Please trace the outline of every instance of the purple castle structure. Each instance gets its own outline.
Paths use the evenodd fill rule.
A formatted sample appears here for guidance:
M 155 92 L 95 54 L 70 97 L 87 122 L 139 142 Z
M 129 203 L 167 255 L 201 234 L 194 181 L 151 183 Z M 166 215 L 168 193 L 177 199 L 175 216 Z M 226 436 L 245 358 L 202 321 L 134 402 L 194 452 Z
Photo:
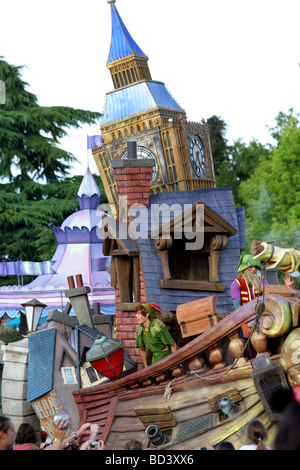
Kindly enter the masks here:
M 23 286 L 0 286 L 0 317 L 15 319 L 15 321 L 8 322 L 13 325 L 18 323 L 18 318 L 19 311 L 24 311 L 22 304 L 34 298 L 47 305 L 43 313 L 43 317 L 51 310 L 65 308 L 69 301 L 64 294 L 64 290 L 69 289 L 67 277 L 82 274 L 83 285 L 90 287 L 89 299 L 91 308 L 95 304 L 100 304 L 100 314 L 115 314 L 115 289 L 111 287 L 109 270 L 110 258 L 102 255 L 102 219 L 105 213 L 99 209 L 101 194 L 93 176 L 88 167 L 76 196 L 80 206 L 80 210 L 70 215 L 63 223 L 60 228 L 53 228 L 57 241 L 57 248 L 51 261 L 39 263 L 24 262 L 2 263 L 0 267 L 0 275 L 17 274 L 30 274 L 37 271 L 41 273 L 30 284 Z M 74 314 L 71 309 L 70 315 Z

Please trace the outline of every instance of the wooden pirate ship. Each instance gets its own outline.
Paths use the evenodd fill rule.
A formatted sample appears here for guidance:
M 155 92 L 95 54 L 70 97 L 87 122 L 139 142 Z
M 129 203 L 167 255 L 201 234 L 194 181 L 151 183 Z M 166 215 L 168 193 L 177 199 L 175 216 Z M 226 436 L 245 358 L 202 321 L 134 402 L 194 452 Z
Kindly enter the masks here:
M 187 344 L 165 359 L 118 380 L 72 393 L 78 408 L 80 422 L 97 422 L 100 426 L 99 438 L 104 440 L 106 449 L 121 450 L 130 438 L 139 439 L 147 448 L 175 450 L 191 450 L 229 440 L 238 448 L 246 442 L 245 427 L 254 418 L 261 420 L 267 428 L 271 443 L 281 414 L 274 406 L 272 399 L 274 393 L 299 384 L 300 377 L 297 365 L 293 363 L 292 356 L 295 352 L 295 343 L 300 333 L 298 326 L 299 314 L 299 305 L 292 296 L 298 297 L 295 291 L 287 298 L 277 294 L 264 295 L 264 308 L 255 300 L 241 307 L 192 339 Z M 166 439 L 155 445 L 146 432 L 152 426 L 163 433 Z M 248 344 L 239 335 L 239 328 L 246 323 L 252 329 Z M 251 359 L 247 358 L 248 345 L 251 349 Z M 198 309 L 201 313 L 201 302 Z M 222 407 L 224 400 L 228 402 Z
M 116 337 L 122 341 L 124 350 L 139 367 L 136 372 L 96 386 L 74 391 L 73 396 L 78 409 L 80 423 L 95 422 L 100 425 L 98 438 L 104 440 L 106 449 L 121 450 L 130 438 L 139 439 L 146 448 L 173 450 L 195 449 L 229 440 L 238 448 L 246 439 L 245 426 L 256 417 L 265 424 L 272 442 L 280 412 L 274 406 L 272 398 L 275 392 L 292 387 L 298 382 L 297 366 L 292 360 L 294 342 L 298 335 L 299 309 L 297 290 L 286 287 L 282 290 L 269 270 L 269 292 L 232 312 L 230 286 L 236 275 L 236 267 L 245 245 L 244 211 L 235 207 L 230 188 L 216 188 L 208 130 L 203 120 L 199 123 L 188 122 L 184 111 L 169 94 L 163 83 L 153 81 L 147 63 L 148 58 L 128 33 L 115 6 L 115 0 L 108 0 L 111 5 L 113 38 L 107 65 L 112 75 L 114 90 L 107 94 L 102 127 L 101 145 L 95 146 L 92 151 L 112 209 L 113 218 L 107 217 L 103 227 L 103 254 L 111 257 L 111 281 L 116 293 Z M 168 326 L 179 347 L 175 353 L 143 369 L 135 345 L 136 322 L 134 308 L 137 303 L 156 301 L 161 307 L 161 318 Z M 249 340 L 245 341 L 238 335 L 243 324 L 250 326 Z

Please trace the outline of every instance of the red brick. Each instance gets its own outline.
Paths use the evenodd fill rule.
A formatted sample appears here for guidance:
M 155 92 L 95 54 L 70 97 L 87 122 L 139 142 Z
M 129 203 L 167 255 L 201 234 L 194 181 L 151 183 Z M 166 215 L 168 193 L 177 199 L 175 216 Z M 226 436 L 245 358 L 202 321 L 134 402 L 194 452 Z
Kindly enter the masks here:
M 132 176 L 132 180 L 144 180 L 146 179 L 146 175 L 142 174 L 133 174 Z
M 117 189 L 118 193 L 124 195 L 125 193 L 125 195 L 130 191 L 132 191 L 132 189 L 135 190 L 133 189 L 135 188 L 131 188 L 129 191 L 128 188 L 122 186 L 118 186 Z
M 117 332 L 120 333 L 125 333 L 127 330 L 127 325 L 125 324 L 121 324 L 117 326 Z
M 126 348 L 126 350 L 127 354 L 131 357 L 133 354 L 134 356 L 134 348 L 133 347 L 131 348 Z
M 125 187 L 129 187 L 136 186 L 137 182 L 136 184 L 136 180 L 132 180 L 132 179 L 129 181 L 124 182 L 123 186 Z
M 136 332 L 137 326 L 138 325 L 129 325 L 129 330 L 132 332 Z
M 153 167 L 143 167 L 143 172 L 146 173 L 153 173 Z
M 137 202 L 139 198 L 138 195 L 134 192 L 129 192 L 131 193 L 127 193 L 127 197 L 129 203 L 131 203 L 127 205 L 131 205 L 133 204 L 133 200 L 137 200 Z
M 123 181 L 129 181 L 131 180 L 131 176 L 130 174 L 126 175 L 121 174 L 119 175 L 115 175 L 114 177 L 116 182 Z
M 141 172 L 141 168 L 125 168 L 121 170 L 122 174 L 131 174 L 133 175 L 142 173 Z

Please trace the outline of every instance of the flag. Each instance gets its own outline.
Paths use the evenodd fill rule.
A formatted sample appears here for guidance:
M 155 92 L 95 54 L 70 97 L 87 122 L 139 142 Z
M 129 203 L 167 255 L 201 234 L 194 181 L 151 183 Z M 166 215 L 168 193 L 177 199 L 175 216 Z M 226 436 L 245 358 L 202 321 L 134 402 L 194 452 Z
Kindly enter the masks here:
M 26 261 L 22 261 L 18 260 L 13 262 L 0 262 L 0 277 L 4 277 L 12 275 L 35 275 L 39 276 L 40 275 L 55 274 L 55 272 L 52 268 L 54 261 L 34 262 Z
M 92 136 L 87 135 L 87 149 L 91 149 L 97 146 L 103 145 L 102 144 L 102 140 L 101 142 L 102 135 L 98 135 Z

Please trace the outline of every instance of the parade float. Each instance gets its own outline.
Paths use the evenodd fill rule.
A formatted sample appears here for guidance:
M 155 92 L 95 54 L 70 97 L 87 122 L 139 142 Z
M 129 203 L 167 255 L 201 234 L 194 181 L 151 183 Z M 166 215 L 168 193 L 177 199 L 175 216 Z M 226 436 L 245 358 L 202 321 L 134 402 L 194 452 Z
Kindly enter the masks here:
M 73 396 L 78 409 L 80 423 L 95 422 L 100 425 L 98 438 L 104 440 L 106 450 L 122 450 L 129 439 L 139 439 L 145 448 L 160 450 L 192 450 L 229 440 L 237 448 L 245 443 L 247 423 L 256 418 L 263 422 L 268 432 L 269 442 L 273 441 L 281 412 L 273 402 L 274 393 L 292 389 L 299 381 L 297 364 L 293 363 L 299 330 L 298 292 L 289 286 L 278 285 L 277 270 L 290 273 L 298 269 L 300 261 L 285 261 L 291 254 L 286 252 L 281 262 L 270 265 L 271 253 L 278 260 L 281 256 L 275 247 L 266 256 L 255 253 L 256 258 L 262 260 L 262 276 L 269 280 L 260 297 L 233 311 L 230 290 L 245 243 L 244 211 L 235 206 L 230 188 L 216 188 L 208 130 L 205 122 L 189 122 L 184 111 L 171 96 L 163 83 L 153 81 L 147 63 L 148 58 L 132 39 L 116 8 L 115 0 L 109 0 L 112 17 L 112 41 L 107 65 L 112 76 L 114 90 L 107 94 L 101 129 L 102 144 L 92 149 L 115 219 L 103 223 L 104 236 L 103 253 L 112 257 L 112 283 L 116 290 L 116 337 L 122 341 L 123 348 L 138 365 L 137 372 L 86 389 L 74 391 Z M 179 348 L 175 353 L 142 369 L 135 341 L 136 330 L 135 305 L 142 302 L 157 302 L 161 308 L 159 317 L 168 327 Z M 250 328 L 248 339 L 241 338 L 240 329 L 245 323 Z M 89 354 L 95 359 L 93 346 Z M 124 227 L 128 229 L 124 237 Z
M 265 294 L 234 311 L 210 327 L 210 317 L 214 315 L 214 310 L 208 311 L 208 304 L 201 301 L 179 305 L 176 318 L 185 316 L 191 332 L 200 333 L 190 337 L 190 341 L 171 355 L 128 376 L 96 387 L 77 391 L 73 393 L 78 409 L 81 423 L 95 421 L 100 424 L 99 438 L 104 440 L 106 449 L 124 449 L 125 442 L 131 438 L 139 439 L 145 447 L 159 450 L 192 450 L 229 440 L 237 449 L 246 442 L 246 426 L 253 418 L 262 421 L 268 431 L 269 443 L 273 442 L 281 412 L 275 405 L 274 395 L 285 390 L 291 390 L 300 383 L 300 373 L 297 349 L 300 337 L 298 292 L 290 287 L 268 284 L 268 290 L 281 293 Z M 244 323 L 250 327 L 250 334 L 247 340 L 240 338 L 239 331 Z M 215 300 L 210 302 L 209 309 L 215 305 Z
M 86 291 L 80 290 L 81 306 L 77 311 L 80 325 L 70 331 L 55 368 L 56 373 L 71 363 L 78 376 L 86 363 L 102 375 L 99 383 L 74 382 L 68 397 L 60 380 L 60 396 L 65 396 L 73 414 L 73 424 L 96 423 L 100 426 L 97 438 L 104 441 L 106 450 L 122 450 L 130 439 L 140 440 L 145 448 L 159 450 L 193 450 L 229 440 L 237 449 L 245 443 L 247 423 L 256 418 L 264 423 L 272 444 L 281 414 L 273 399 L 276 393 L 293 389 L 300 381 L 296 347 L 300 338 L 298 290 L 278 284 L 277 269 L 290 274 L 299 269 L 299 253 L 278 251 L 272 244 L 271 249 L 262 242 L 255 242 L 252 253 L 262 264 L 262 276 L 268 280 L 259 297 L 233 311 L 230 290 L 245 243 L 244 209 L 235 207 L 231 188 L 216 188 L 208 128 L 203 119 L 199 122 L 191 122 L 163 83 L 152 79 L 148 65 L 148 58 L 130 35 L 117 10 L 114 0 L 109 0 L 112 20 L 112 39 L 107 65 L 112 77 L 114 90 L 107 93 L 101 128 L 102 133 L 92 150 L 113 216 L 102 219 L 103 257 L 110 257 L 111 286 L 115 289 L 115 339 L 104 344 L 105 338 L 96 337 Z M 143 368 L 136 345 L 136 330 L 135 305 L 154 302 L 160 306 L 159 319 L 164 322 L 179 347 L 177 351 L 155 363 Z M 89 339 L 71 353 L 67 350 L 79 331 L 89 332 Z M 37 375 L 28 388 L 34 393 L 26 400 L 39 400 L 36 406 L 37 414 L 45 411 L 36 389 Z M 240 331 L 243 325 L 248 325 L 250 333 L 247 339 L 241 338 Z M 41 331 L 29 335 L 29 343 L 37 342 Z M 57 395 L 54 379 L 47 393 Z M 128 358 L 129 368 L 121 368 Z

